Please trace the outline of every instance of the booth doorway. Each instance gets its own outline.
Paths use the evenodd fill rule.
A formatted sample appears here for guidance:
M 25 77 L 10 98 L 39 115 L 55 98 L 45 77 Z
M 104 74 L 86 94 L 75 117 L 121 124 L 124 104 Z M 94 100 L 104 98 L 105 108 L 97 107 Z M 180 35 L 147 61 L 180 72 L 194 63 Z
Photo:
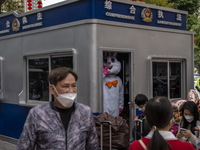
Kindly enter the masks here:
M 120 62 L 121 66 L 121 68 L 119 72 L 118 73 L 114 73 L 110 76 L 116 76 L 120 78 L 122 83 L 123 93 L 123 100 L 124 98 L 123 105 L 123 111 L 118 115 L 124 118 L 131 127 L 132 118 L 133 115 L 131 115 L 133 111 L 131 111 L 130 103 L 132 99 L 132 96 L 131 96 L 133 92 L 131 89 L 132 89 L 131 83 L 131 79 L 132 75 L 131 74 L 132 70 L 131 61 L 131 52 L 117 51 L 108 50 L 104 50 L 103 53 L 103 63 L 104 67 L 108 60 L 106 58 L 111 56 L 112 58 L 109 59 L 110 62 L 111 60 L 113 64 L 115 60 Z M 104 75 L 103 77 L 103 87 L 105 83 L 104 80 Z M 103 106 L 105 102 L 104 101 L 104 95 L 103 96 Z M 104 90 L 106 89 L 103 89 L 103 95 L 104 93 L 105 95 Z M 107 88 L 107 90 L 112 90 L 108 88 Z M 118 93 L 112 93 L 115 94 L 120 94 Z M 115 108 L 116 110 L 119 108 Z M 104 110 L 104 105 L 103 108 Z M 108 94 L 107 96 L 109 96 Z

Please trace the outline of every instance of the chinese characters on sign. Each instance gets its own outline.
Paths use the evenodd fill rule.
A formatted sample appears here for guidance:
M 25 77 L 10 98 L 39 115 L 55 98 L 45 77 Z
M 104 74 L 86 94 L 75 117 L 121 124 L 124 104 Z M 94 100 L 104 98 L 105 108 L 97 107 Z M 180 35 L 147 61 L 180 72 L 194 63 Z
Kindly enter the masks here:
M 132 5 L 130 8 L 130 14 L 135 14 L 136 12 L 136 8 Z
M 176 21 L 177 21 L 179 22 L 174 22 L 162 20 L 157 20 L 157 23 L 160 24 L 172 26 L 176 26 L 181 27 L 182 25 L 182 23 L 180 23 L 182 20 L 182 15 L 180 14 L 176 14 Z M 158 10 L 158 19 L 164 19 L 164 14 L 162 10 Z
M 0 34 L 3 34 L 11 32 L 10 31 L 11 25 L 12 23 L 12 30 L 16 32 L 20 30 L 20 22 L 18 18 L 13 18 L 15 19 L 11 21 L 7 20 L 5 23 L 5 25 L 7 29 L 5 30 L 0 30 Z M 28 24 L 28 18 L 25 16 L 20 19 L 22 19 L 21 21 L 23 25 L 22 28 L 23 30 L 26 29 L 32 28 L 40 26 L 44 25 L 43 24 L 42 22 L 38 22 L 33 24 Z M 41 14 L 40 12 L 36 14 L 37 20 L 38 21 L 39 21 L 43 20 L 42 13 Z M 24 25 L 27 24 L 29 25 Z
M 177 14 L 177 16 L 176 20 L 178 21 L 182 21 L 182 17 L 181 14 Z
M 164 18 L 163 11 L 162 10 L 158 10 L 158 17 L 159 19 L 163 19 Z
M 106 12 L 105 15 L 110 17 L 119 18 L 130 20 L 135 20 L 135 17 L 133 16 L 120 14 L 116 13 Z M 110 0 L 106 0 L 104 4 L 105 4 L 104 7 L 104 8 L 108 10 L 112 10 L 112 2 Z M 130 7 L 130 13 L 135 14 L 135 10 L 134 5 L 131 9 Z
M 182 25 L 181 20 L 182 22 L 182 15 L 180 14 L 176 14 L 176 16 L 175 21 L 171 21 L 165 20 L 165 15 L 168 13 L 161 10 L 157 10 L 157 18 L 153 16 L 153 13 L 151 9 L 149 8 L 143 8 L 141 12 L 139 12 L 140 10 L 137 11 L 137 7 L 136 7 L 133 5 L 132 4 L 129 8 L 129 14 L 122 14 L 114 12 L 110 12 L 113 8 L 114 7 L 114 3 L 109 0 L 105 0 L 104 5 L 104 9 L 109 10 L 105 12 L 105 15 L 109 17 L 118 18 L 129 20 L 135 20 L 135 17 L 136 13 L 139 13 L 141 14 L 141 18 L 137 18 L 137 19 L 141 19 L 144 22 L 149 23 L 153 21 L 153 19 L 157 19 L 156 23 L 162 25 L 174 26 L 181 27 Z M 172 20 L 174 19 L 172 18 L 171 18 Z
M 179 11 L 175 10 L 172 11 L 167 9 L 168 8 L 163 9 L 159 7 L 154 8 L 153 6 L 149 6 L 142 3 L 131 2 L 127 2 L 123 3 L 116 0 L 115 1 L 111 0 L 100 0 L 93 5 L 97 5 L 94 10 L 95 16 L 94 14 L 95 19 L 109 20 L 113 21 L 129 23 L 133 24 L 146 25 L 157 27 L 161 27 L 175 29 L 179 29 L 186 30 L 186 13 L 183 12 L 179 13 Z M 61 23 L 67 23 L 71 21 L 71 18 L 66 17 L 61 20 L 61 22 L 56 22 L 47 18 L 43 19 L 43 15 L 48 11 L 43 12 L 39 11 L 30 15 L 23 15 L 20 17 L 15 17 L 11 19 L 3 20 L 2 18 L 0 19 L 4 21 L 0 21 L 1 25 L 0 26 L 0 35 L 9 35 L 5 33 L 11 34 L 31 30 L 37 29 L 41 27 L 44 28 L 48 26 L 57 25 Z M 76 21 L 86 16 L 90 19 L 91 14 L 84 14 L 82 17 L 82 13 L 76 13 L 76 16 L 73 21 Z M 61 15 L 59 14 L 64 13 L 58 9 L 60 8 L 54 8 L 59 10 L 56 12 L 55 16 Z M 71 9 L 70 8 L 69 12 L 75 12 L 76 7 L 75 7 Z M 99 8 L 103 9 L 103 11 L 99 11 Z M 144 7 L 146 6 L 151 7 L 151 8 Z M 68 12 L 68 9 L 65 10 Z M 85 9 L 87 8 L 82 8 Z
M 106 0 L 105 3 L 105 7 L 103 8 L 110 10 L 112 9 L 112 2 L 108 0 Z

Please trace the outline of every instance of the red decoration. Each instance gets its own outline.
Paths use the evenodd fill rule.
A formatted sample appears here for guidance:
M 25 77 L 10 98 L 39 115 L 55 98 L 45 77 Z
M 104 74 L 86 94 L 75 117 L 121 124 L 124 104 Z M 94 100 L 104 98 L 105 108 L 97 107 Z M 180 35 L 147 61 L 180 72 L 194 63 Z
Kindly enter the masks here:
M 32 10 L 32 0 L 27 0 L 28 10 Z
M 38 0 L 37 5 L 38 3 L 38 8 L 42 8 L 42 1 L 40 0 Z

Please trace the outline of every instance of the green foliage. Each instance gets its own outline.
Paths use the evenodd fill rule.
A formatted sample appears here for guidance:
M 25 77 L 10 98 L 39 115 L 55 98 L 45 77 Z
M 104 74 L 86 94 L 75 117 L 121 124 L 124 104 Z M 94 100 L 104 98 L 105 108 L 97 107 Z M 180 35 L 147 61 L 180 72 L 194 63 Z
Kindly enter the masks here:
M 23 4 L 23 0 L 16 0 L 18 1 L 14 0 L 6 0 L 1 6 L 1 13 L 6 12 L 13 11 L 17 11 L 18 13 L 23 12 L 24 7 Z
M 159 6 L 167 7 L 172 8 L 174 4 L 174 3 L 169 2 L 169 0 L 144 0 L 145 3 Z
M 194 52 L 194 61 L 195 67 L 199 68 L 197 67 L 200 66 L 200 19 L 198 19 L 196 24 L 192 25 L 191 30 L 194 34 L 195 39 Z
M 187 25 L 186 23 L 187 30 L 191 30 L 192 26 L 196 25 L 198 21 L 198 16 L 195 14 L 188 14 L 187 17 Z
M 200 64 L 200 48 L 199 47 L 195 45 L 194 50 L 194 65 L 196 68 L 199 68 Z M 199 70 L 200 69 L 198 69 L 198 70 Z
M 200 6 L 200 0 L 171 0 L 175 5 L 174 4 L 174 8 L 181 10 L 188 11 L 187 22 L 187 30 L 193 31 L 195 36 L 194 53 L 194 63 L 195 67 L 199 68 L 200 64 L 200 20 L 198 19 Z
M 199 10 L 200 4 L 200 0 L 172 0 L 170 1 L 174 3 L 174 8 L 181 10 L 188 11 L 189 14 L 194 14 L 199 12 L 196 10 Z

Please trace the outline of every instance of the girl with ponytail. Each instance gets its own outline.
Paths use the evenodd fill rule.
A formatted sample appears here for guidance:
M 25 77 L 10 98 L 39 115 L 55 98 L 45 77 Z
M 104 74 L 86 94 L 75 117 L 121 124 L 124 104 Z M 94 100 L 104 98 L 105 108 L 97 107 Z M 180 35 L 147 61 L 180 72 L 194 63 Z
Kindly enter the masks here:
M 189 143 L 183 142 L 177 139 L 169 130 L 172 124 L 173 119 L 172 121 L 173 111 L 172 106 L 169 100 L 165 97 L 155 97 L 151 99 L 147 102 L 147 104 L 145 110 L 146 119 L 151 129 L 151 130 L 147 136 L 139 140 L 133 142 L 129 148 L 129 150 L 195 150 L 193 146 Z

